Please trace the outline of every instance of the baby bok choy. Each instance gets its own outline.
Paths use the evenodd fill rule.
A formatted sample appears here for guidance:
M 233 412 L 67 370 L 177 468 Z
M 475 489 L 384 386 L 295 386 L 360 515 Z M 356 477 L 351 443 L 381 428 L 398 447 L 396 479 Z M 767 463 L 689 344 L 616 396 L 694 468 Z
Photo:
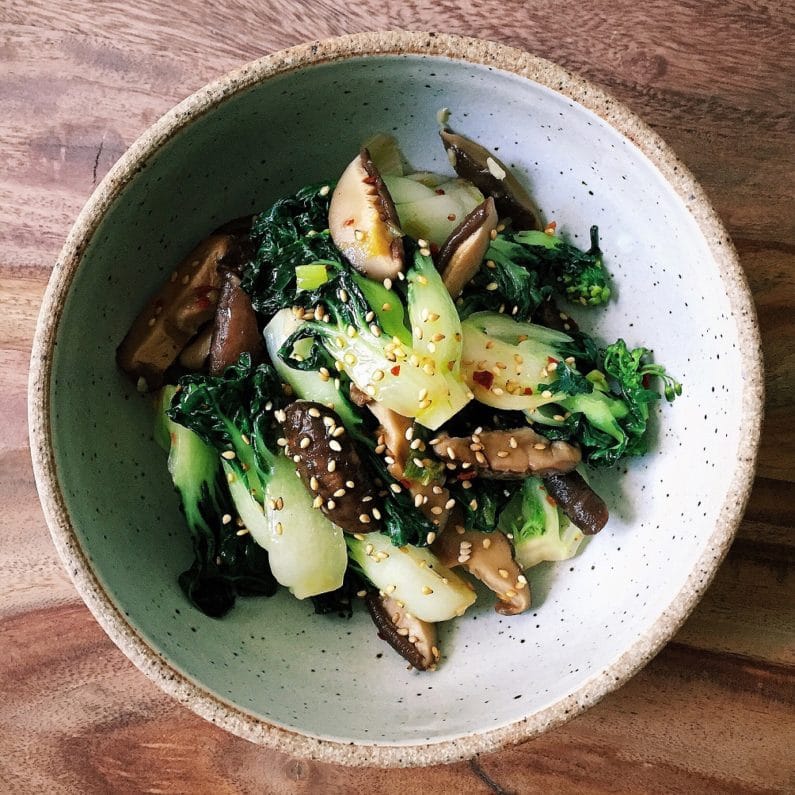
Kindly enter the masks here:
M 245 354 L 220 376 L 190 375 L 182 378 L 168 414 L 173 421 L 191 430 L 216 452 L 221 461 L 234 507 L 254 540 L 269 553 L 270 567 L 276 580 L 301 598 L 336 589 L 342 584 L 347 561 L 342 531 L 311 506 L 311 497 L 294 475 L 295 467 L 279 451 L 274 437 L 278 433 L 274 414 L 285 401 L 282 384 L 273 368 L 265 363 L 253 368 L 249 355 Z
M 180 575 L 179 584 L 191 602 L 204 613 L 213 617 L 221 617 L 233 606 L 237 595 L 272 595 L 277 587 L 269 567 L 267 553 L 253 542 L 250 536 L 237 534 L 238 526 L 231 522 L 230 506 L 217 453 L 190 430 L 172 421 L 166 413 L 176 391 L 175 386 L 166 386 L 161 391 L 156 414 L 156 438 L 168 452 L 168 468 L 181 501 L 182 510 L 193 541 L 195 559 L 191 567 Z

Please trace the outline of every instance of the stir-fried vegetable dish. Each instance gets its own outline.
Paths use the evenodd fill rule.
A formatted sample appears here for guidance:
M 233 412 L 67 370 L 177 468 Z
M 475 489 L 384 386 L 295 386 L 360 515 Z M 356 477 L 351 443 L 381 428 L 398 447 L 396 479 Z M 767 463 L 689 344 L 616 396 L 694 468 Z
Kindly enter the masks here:
M 437 624 L 462 615 L 476 600 L 472 576 L 493 592 L 497 612 L 509 616 L 525 612 L 531 604 L 528 570 L 542 562 L 569 559 L 608 522 L 608 507 L 588 484 L 588 468 L 610 467 L 647 451 L 650 412 L 662 394 L 671 402 L 682 388 L 642 347 L 631 348 L 622 338 L 605 345 L 579 329 L 575 317 L 610 309 L 611 286 L 596 225 L 584 251 L 557 232 L 507 166 L 481 145 L 444 127 L 440 134 L 454 175 L 411 171 L 393 138 L 379 134 L 366 144 L 337 179 L 305 187 L 255 216 L 234 221 L 199 243 L 148 302 L 118 349 L 118 363 L 143 392 L 156 395 L 155 436 L 168 452 L 168 466 L 193 542 L 195 561 L 178 579 L 190 602 L 209 616 L 219 617 L 231 610 L 238 596 L 271 596 L 281 585 L 299 599 L 312 598 L 317 613 L 350 614 L 358 600 L 369 610 L 380 636 L 418 670 L 434 670 L 440 659 Z

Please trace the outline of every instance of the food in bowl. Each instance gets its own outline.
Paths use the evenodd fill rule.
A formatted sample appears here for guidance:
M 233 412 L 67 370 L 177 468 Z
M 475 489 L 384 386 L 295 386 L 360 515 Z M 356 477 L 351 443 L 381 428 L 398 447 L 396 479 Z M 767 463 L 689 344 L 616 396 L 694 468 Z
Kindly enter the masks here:
M 156 436 L 169 453 L 169 469 L 194 541 L 195 561 L 179 582 L 194 606 L 211 616 L 224 616 L 239 595 L 272 595 L 280 584 L 300 599 L 312 597 L 317 612 L 350 614 L 356 595 L 363 599 L 381 636 L 417 670 L 435 670 L 440 658 L 436 624 L 462 615 L 476 600 L 469 573 L 495 592 L 497 612 L 515 616 L 530 607 L 530 585 L 523 571 L 542 562 L 567 560 L 608 521 L 608 508 L 588 483 L 586 466 L 607 467 L 647 451 L 649 407 L 663 393 L 671 402 L 682 388 L 642 347 L 630 349 L 622 339 L 600 347 L 556 301 L 588 309 L 609 303 L 611 290 L 595 225 L 586 252 L 563 239 L 503 162 L 479 144 L 442 126 L 441 139 L 456 176 L 410 170 L 393 138 L 381 134 L 368 142 L 337 180 L 304 188 L 260 214 L 224 226 L 194 249 L 142 311 L 118 349 L 117 361 L 143 392 L 157 391 Z

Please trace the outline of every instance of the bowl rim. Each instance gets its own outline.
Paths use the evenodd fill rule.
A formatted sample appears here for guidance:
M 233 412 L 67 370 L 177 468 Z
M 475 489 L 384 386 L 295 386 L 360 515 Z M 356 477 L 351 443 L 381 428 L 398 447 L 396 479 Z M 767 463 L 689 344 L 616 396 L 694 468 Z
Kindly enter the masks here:
M 356 766 L 401 767 L 449 763 L 525 741 L 574 717 L 620 686 L 646 664 L 678 630 L 703 594 L 728 550 L 741 519 L 753 482 L 762 421 L 763 371 L 759 330 L 752 296 L 732 242 L 702 188 L 665 142 L 626 106 L 590 82 L 545 59 L 497 42 L 432 32 L 385 31 L 360 33 L 298 45 L 254 60 L 208 84 L 171 109 L 137 139 L 102 180 L 81 211 L 54 266 L 39 314 L 32 350 L 28 390 L 28 418 L 33 469 L 40 500 L 53 542 L 81 597 L 105 632 L 138 668 L 166 692 L 204 718 L 245 739 L 296 756 L 324 762 Z M 65 301 L 85 251 L 103 217 L 143 164 L 184 127 L 234 96 L 266 80 L 310 66 L 362 57 L 392 55 L 432 56 L 481 65 L 529 79 L 567 97 L 590 110 L 635 144 L 673 187 L 700 228 L 716 264 L 726 291 L 744 355 L 741 436 L 745 442 L 713 531 L 700 558 L 677 596 L 663 609 L 654 624 L 606 667 L 590 675 L 575 691 L 533 714 L 498 728 L 429 743 L 384 745 L 323 739 L 274 725 L 219 697 L 173 667 L 143 639 L 104 590 L 76 536 L 57 477 L 52 438 L 50 403 L 52 359 Z

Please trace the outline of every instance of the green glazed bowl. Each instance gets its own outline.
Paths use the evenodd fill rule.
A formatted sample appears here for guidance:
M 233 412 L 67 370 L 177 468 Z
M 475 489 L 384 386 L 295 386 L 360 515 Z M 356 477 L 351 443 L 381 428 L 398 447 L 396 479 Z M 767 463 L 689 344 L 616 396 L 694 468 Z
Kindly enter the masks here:
M 83 209 L 54 268 L 39 320 L 30 376 L 31 447 L 42 504 L 56 546 L 81 596 L 115 643 L 164 690 L 207 719 L 245 738 L 297 755 L 346 764 L 421 765 L 462 759 L 531 737 L 580 713 L 629 678 L 674 634 L 707 586 L 734 536 L 752 481 L 761 417 L 761 358 L 754 309 L 730 240 L 694 179 L 662 141 L 624 107 L 600 90 L 546 61 L 494 43 L 441 35 L 391 32 L 356 35 L 292 48 L 247 65 L 187 98 L 144 134 L 115 165 Z M 592 223 L 599 224 L 617 298 L 606 311 L 579 312 L 578 319 L 595 334 L 649 345 L 686 388 L 674 407 L 662 406 L 655 450 L 620 473 L 599 473 L 595 484 L 612 508 L 610 525 L 569 562 L 529 571 L 535 605 L 526 615 L 501 617 L 486 599 L 442 632 L 444 663 L 434 674 L 412 672 L 377 636 L 364 609 L 348 620 L 313 615 L 312 606 L 282 593 L 271 599 L 241 599 L 227 618 L 213 621 L 189 606 L 176 581 L 193 554 L 161 451 L 152 439 L 152 407 L 116 369 L 113 352 L 144 301 L 193 245 L 222 222 L 257 210 L 306 183 L 337 177 L 364 139 L 378 131 L 395 133 L 413 166 L 446 171 L 446 158 L 437 136 L 436 112 L 450 107 L 453 127 L 492 148 L 530 185 L 546 217 L 583 242 Z

